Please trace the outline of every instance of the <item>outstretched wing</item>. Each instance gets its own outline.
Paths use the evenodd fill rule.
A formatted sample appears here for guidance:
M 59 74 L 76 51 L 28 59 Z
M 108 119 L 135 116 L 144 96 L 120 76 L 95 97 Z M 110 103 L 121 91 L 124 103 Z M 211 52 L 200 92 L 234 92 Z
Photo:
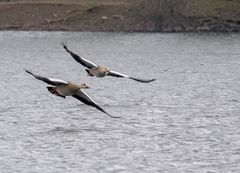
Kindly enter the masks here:
M 156 80 L 157 79 L 140 79 L 132 77 L 130 77 L 126 75 L 122 74 L 118 72 L 112 71 L 110 71 L 107 75 L 115 77 L 126 78 L 128 78 L 136 81 L 145 83 L 149 83 Z
M 31 72 L 27 70 L 25 70 L 25 71 L 33 76 L 37 79 L 42 81 L 46 83 L 54 86 L 64 84 L 64 85 L 68 84 L 68 82 L 63 80 L 51 78 L 42 77 L 42 76 L 34 74 Z
M 109 71 L 111 72 L 107 73 L 107 75 L 115 77 L 125 78 L 129 78 L 129 76 L 122 74 L 118 72 L 113 71 Z
M 113 118 L 119 118 L 121 117 L 116 117 L 109 114 L 94 102 L 87 94 L 80 90 L 79 89 L 77 93 L 73 95 L 73 97 L 79 100 L 87 105 L 95 107 L 95 108 L 104 113 Z
M 73 58 L 74 59 L 79 63 L 84 66 L 90 69 L 94 67 L 97 67 L 97 65 L 90 61 L 81 57 L 69 50 L 65 44 L 63 42 L 62 44 L 63 48 L 69 53 L 70 53 Z

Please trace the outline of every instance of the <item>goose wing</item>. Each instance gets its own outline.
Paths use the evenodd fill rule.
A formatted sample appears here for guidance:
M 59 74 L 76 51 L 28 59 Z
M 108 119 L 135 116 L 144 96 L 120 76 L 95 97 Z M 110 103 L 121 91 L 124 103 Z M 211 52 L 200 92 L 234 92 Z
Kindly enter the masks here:
M 118 72 L 112 71 L 110 71 L 107 75 L 115 77 L 126 78 L 127 78 L 140 82 L 145 83 L 149 83 L 156 80 L 157 79 L 140 79 L 132 77 L 122 74 Z
M 46 83 L 54 86 L 63 84 L 64 85 L 68 84 L 68 82 L 63 80 L 51 78 L 47 78 L 39 75 L 34 74 L 31 72 L 27 70 L 25 70 L 26 72 L 33 76 L 37 79 L 42 81 Z
M 84 66 L 90 69 L 96 67 L 97 67 L 97 65 L 90 61 L 81 57 L 69 50 L 65 44 L 63 42 L 62 44 L 63 48 L 69 53 L 70 53 L 73 58 L 74 59 L 79 63 Z
M 84 92 L 80 90 L 78 90 L 76 94 L 73 95 L 73 97 L 79 100 L 87 105 L 95 107 L 95 108 L 104 113 L 113 118 L 119 118 L 121 117 L 116 117 L 109 114 L 99 106 Z

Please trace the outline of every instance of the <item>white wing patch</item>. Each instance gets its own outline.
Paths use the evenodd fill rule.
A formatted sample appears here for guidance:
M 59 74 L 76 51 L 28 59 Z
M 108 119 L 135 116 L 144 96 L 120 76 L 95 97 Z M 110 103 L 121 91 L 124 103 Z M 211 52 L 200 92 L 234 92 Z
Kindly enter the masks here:
M 122 76 L 123 77 L 129 78 L 129 76 L 123 74 L 118 72 L 112 71 L 110 71 L 111 73 Z
M 64 84 L 68 84 L 68 82 L 60 79 L 51 78 L 47 78 L 51 81 L 54 82 L 56 82 Z
M 90 102 L 97 104 L 97 103 L 92 100 L 86 93 L 81 90 L 78 90 L 76 94 L 77 95 L 80 97 L 81 97 Z
M 90 61 L 84 58 L 81 59 L 83 60 L 87 63 L 94 67 L 97 67 L 97 65 Z

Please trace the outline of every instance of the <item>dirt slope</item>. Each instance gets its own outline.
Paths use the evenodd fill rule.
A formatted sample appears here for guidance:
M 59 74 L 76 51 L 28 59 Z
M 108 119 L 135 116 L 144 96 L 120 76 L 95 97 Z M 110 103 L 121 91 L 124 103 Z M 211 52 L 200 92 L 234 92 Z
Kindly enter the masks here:
M 195 31 L 240 31 L 240 0 L 117 0 L 34 0 L 2 0 L 0 3 L 0 29 L 31 30 L 57 30 L 80 31 L 143 31 L 157 32 L 159 31 L 172 32 Z

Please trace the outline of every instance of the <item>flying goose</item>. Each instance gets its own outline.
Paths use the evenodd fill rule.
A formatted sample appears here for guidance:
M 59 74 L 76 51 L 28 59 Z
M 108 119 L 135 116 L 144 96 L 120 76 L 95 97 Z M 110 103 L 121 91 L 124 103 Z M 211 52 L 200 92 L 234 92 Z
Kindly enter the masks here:
M 86 104 L 87 105 L 95 107 L 95 108 L 113 118 L 119 118 L 121 117 L 116 117 L 109 114 L 105 111 L 99 106 L 84 92 L 80 89 L 85 89 L 90 88 L 89 86 L 84 83 L 80 84 L 81 85 L 77 84 L 71 82 L 58 79 L 42 77 L 42 76 L 34 74 L 31 72 L 27 70 L 24 70 L 28 73 L 33 76 L 37 79 L 42 81 L 53 86 L 48 86 L 47 88 L 49 92 L 57 96 L 64 98 L 66 98 L 66 96 L 72 96 L 77 99 Z
M 99 66 L 92 62 L 77 55 L 68 49 L 66 45 L 63 42 L 62 44 L 63 48 L 69 53 L 70 53 L 73 58 L 74 59 L 79 63 L 84 66 L 88 68 L 86 69 L 85 69 L 89 76 L 95 76 L 101 78 L 107 76 L 105 75 L 116 77 L 124 78 L 128 78 L 139 82 L 147 83 L 157 80 L 155 79 L 139 79 L 125 75 L 126 74 L 121 74 L 121 73 L 110 70 L 109 69 L 108 67 Z

